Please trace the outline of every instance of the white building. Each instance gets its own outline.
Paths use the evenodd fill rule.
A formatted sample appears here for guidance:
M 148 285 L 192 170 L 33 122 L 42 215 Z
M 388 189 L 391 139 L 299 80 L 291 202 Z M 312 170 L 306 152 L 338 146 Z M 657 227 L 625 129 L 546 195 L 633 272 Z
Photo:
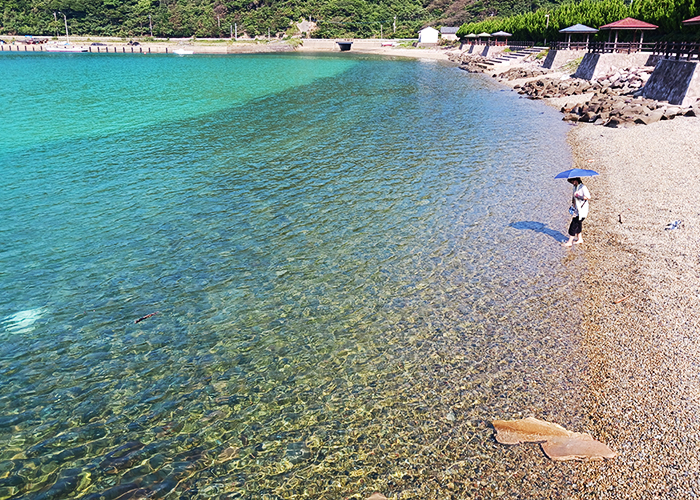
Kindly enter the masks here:
M 458 39 L 456 34 L 459 28 L 460 27 L 441 27 L 440 32 L 441 36 L 444 40 L 453 41 L 454 41 Z
M 426 27 L 419 31 L 419 36 L 418 43 L 423 44 L 438 44 L 438 39 L 439 33 L 437 29 L 430 27 Z

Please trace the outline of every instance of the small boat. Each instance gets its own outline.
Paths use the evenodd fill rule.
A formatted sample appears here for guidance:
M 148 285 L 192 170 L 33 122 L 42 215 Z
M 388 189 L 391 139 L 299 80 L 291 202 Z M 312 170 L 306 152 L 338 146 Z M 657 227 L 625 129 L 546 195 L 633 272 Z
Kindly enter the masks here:
M 88 52 L 88 47 L 76 46 L 69 45 L 65 45 L 48 45 L 43 49 L 47 52 L 64 53 L 79 53 Z
M 181 49 L 175 49 L 174 51 L 173 49 L 173 54 L 180 55 L 190 55 L 194 54 L 194 51 L 193 50 Z

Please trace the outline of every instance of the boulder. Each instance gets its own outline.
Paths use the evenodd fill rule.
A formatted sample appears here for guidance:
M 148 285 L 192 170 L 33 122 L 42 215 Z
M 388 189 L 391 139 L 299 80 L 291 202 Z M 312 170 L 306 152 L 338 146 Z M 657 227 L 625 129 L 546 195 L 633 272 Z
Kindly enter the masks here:
M 554 437 L 570 437 L 570 432 L 560 425 L 543 421 L 533 417 L 526 417 L 528 418 L 517 420 L 494 420 L 492 423 L 497 432 L 495 437 L 497 442 L 502 444 L 515 445 L 528 442 L 544 442 Z
M 622 123 L 622 120 L 616 116 L 612 116 L 603 124 L 605 127 L 616 128 Z
M 636 117 L 634 123 L 638 124 L 642 124 L 646 125 L 657 122 L 663 118 L 663 111 L 650 111 L 652 112 Z
M 678 106 L 669 106 L 665 111 L 664 113 L 666 117 L 670 119 L 674 118 L 680 114 L 681 114 L 681 108 Z
M 601 117 L 597 114 L 589 111 L 586 112 L 585 112 L 580 116 L 578 121 L 583 122 L 593 123 Z
M 543 451 L 550 459 L 559 461 L 570 460 L 596 460 L 611 459 L 615 457 L 616 453 L 603 443 L 595 440 L 587 433 L 578 433 L 569 431 L 560 425 L 540 420 L 533 417 L 523 419 L 506 421 L 502 420 L 496 420 L 492 422 L 496 432 L 496 441 L 502 444 L 515 445 L 529 442 L 540 443 Z
M 583 433 L 572 433 L 572 435 L 565 437 L 556 437 L 541 444 L 542 449 L 549 458 L 556 461 L 579 460 L 588 460 L 599 461 L 605 459 L 613 459 L 617 454 L 606 445 L 593 439 L 589 434 Z

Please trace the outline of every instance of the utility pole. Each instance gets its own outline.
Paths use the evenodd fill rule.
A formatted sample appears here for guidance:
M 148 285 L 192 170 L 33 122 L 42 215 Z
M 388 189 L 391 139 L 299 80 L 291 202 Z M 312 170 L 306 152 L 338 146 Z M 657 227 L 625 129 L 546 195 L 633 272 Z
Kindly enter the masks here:
M 54 11 L 55 24 L 56 30 L 56 38 L 58 38 L 58 27 L 57 12 Z
M 69 34 L 68 30 L 67 19 L 65 14 L 59 11 L 59 13 L 61 13 L 63 15 L 64 19 L 66 33 L 67 43 L 70 43 L 69 38 Z
M 231 23 L 230 28 L 230 37 L 232 40 L 233 36 L 233 26 Z
M 545 15 L 546 21 L 546 29 L 548 29 L 549 23 L 549 14 L 547 14 Z M 544 44 L 546 47 L 547 43 L 546 38 L 546 34 L 545 32 L 545 37 Z
M 151 14 L 148 15 L 149 19 L 149 29 L 151 39 L 153 37 L 152 26 L 152 19 Z
M 394 16 L 393 28 L 393 32 L 395 35 L 396 31 L 396 24 L 397 16 Z
M 235 35 L 235 40 L 237 40 L 237 23 L 234 23 Z

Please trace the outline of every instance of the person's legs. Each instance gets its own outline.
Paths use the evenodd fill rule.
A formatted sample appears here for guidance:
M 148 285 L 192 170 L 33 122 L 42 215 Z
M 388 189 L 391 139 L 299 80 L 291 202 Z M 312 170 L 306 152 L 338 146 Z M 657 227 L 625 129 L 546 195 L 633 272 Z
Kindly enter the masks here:
M 565 243 L 563 243 L 563 246 L 570 247 L 575 243 L 583 242 L 582 241 L 575 241 L 575 238 L 578 238 L 580 240 L 581 227 L 581 221 L 579 221 L 578 217 L 573 217 L 569 227 L 568 233 L 569 235 L 569 240 Z
M 582 224 L 584 219 L 582 219 L 578 221 L 578 239 L 574 241 L 574 243 L 579 244 L 583 243 L 582 234 Z

